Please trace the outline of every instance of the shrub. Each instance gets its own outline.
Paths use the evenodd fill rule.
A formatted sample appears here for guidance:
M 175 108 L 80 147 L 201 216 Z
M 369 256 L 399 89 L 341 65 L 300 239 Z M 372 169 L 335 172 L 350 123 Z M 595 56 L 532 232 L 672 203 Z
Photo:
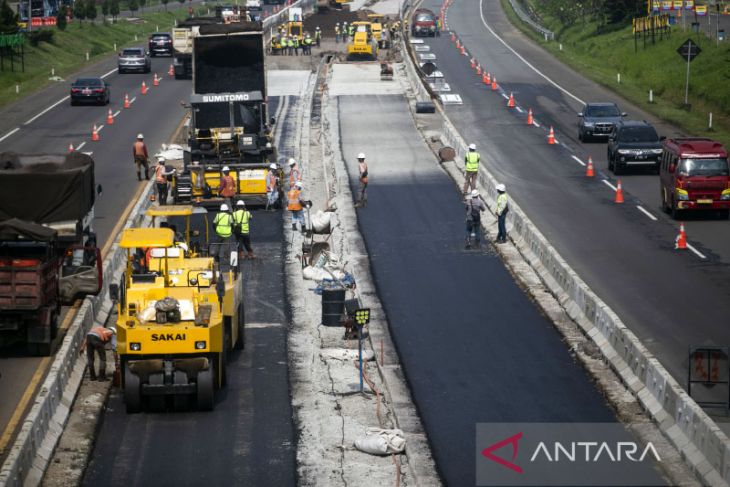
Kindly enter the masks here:
M 38 46 L 42 42 L 52 44 L 54 39 L 54 30 L 44 28 L 33 31 L 28 32 L 28 40 L 32 46 Z

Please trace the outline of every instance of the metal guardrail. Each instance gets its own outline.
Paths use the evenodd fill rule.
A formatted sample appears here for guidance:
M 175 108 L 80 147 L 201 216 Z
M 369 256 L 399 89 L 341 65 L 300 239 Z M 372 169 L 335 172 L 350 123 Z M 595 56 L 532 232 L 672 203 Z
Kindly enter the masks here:
M 518 0 L 509 0 L 510 5 L 519 18 L 533 29 L 538 32 L 542 34 L 545 38 L 545 40 L 554 40 L 554 32 L 550 31 L 539 24 L 523 9 Z

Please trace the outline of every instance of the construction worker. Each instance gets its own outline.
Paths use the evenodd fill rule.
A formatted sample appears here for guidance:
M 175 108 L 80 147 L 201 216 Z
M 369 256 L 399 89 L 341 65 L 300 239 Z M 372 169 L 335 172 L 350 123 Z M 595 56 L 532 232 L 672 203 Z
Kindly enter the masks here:
M 217 238 L 218 249 L 214 254 L 220 262 L 220 256 L 230 256 L 230 239 L 233 233 L 233 220 L 229 207 L 226 203 L 220 205 L 220 210 L 216 215 L 213 221 L 214 228 Z
M 292 38 L 289 45 L 293 46 L 293 51 L 295 56 L 298 56 L 298 52 L 300 45 L 300 40 L 298 36 L 292 36 Z
M 142 179 L 140 172 L 142 167 L 144 168 L 145 179 L 149 181 L 149 170 L 148 153 L 147 148 L 144 142 L 144 137 L 141 133 L 137 135 L 137 139 L 133 145 L 133 156 L 136 167 L 138 180 L 141 181 Z
M 481 231 L 481 212 L 486 211 L 486 206 L 479 196 L 479 192 L 475 188 L 471 193 L 471 197 L 467 199 L 465 203 L 466 209 L 466 234 L 465 249 L 471 249 L 471 238 L 474 237 L 476 249 L 480 247 Z
M 304 37 L 303 42 L 303 54 L 307 55 L 311 55 L 311 49 L 313 41 L 308 32 Z
M 320 47 L 321 41 L 321 31 L 319 26 L 317 26 L 315 30 L 315 42 L 317 47 Z
M 267 209 L 271 209 L 273 210 L 278 200 L 278 186 L 277 165 L 271 162 L 267 176 L 266 182 L 267 200 Z
M 355 31 L 355 27 L 352 23 L 348 25 L 348 40 L 351 41 L 354 36 Z
M 301 181 L 301 173 L 298 167 L 297 161 L 293 158 L 289 158 L 288 163 L 290 170 L 289 175 L 289 179 L 290 189 L 295 186 L 296 182 Z
M 108 380 L 106 376 L 106 345 L 110 342 L 112 350 L 116 350 L 116 329 L 112 327 L 95 326 L 90 329 L 81 345 L 79 352 L 81 354 L 86 351 L 88 366 L 89 368 L 90 380 L 95 380 L 104 381 Z M 100 365 L 98 377 L 95 368 L 95 354 L 99 356 Z
M 335 31 L 335 40 L 337 44 L 338 42 L 339 44 L 340 40 L 341 31 L 339 22 L 337 22 L 334 29 Z
M 250 236 L 250 221 L 252 217 L 251 213 L 246 208 L 244 200 L 239 200 L 236 204 L 236 209 L 233 213 L 234 233 L 236 238 L 239 257 L 253 259 L 254 257 L 251 245 Z M 243 251 L 244 247 L 247 252 L 247 256 L 244 257 Z
M 236 193 L 236 184 L 234 178 L 230 174 L 230 170 L 228 166 L 224 166 L 222 169 L 223 176 L 220 178 L 218 192 L 219 190 L 219 196 L 226 199 L 229 204 L 232 199 Z
M 365 153 L 359 153 L 357 157 L 358 158 L 359 174 L 359 183 L 358 200 L 355 205 L 358 207 L 365 207 L 367 204 L 367 197 L 366 192 L 368 184 L 368 166 L 365 160 Z
M 498 219 L 498 232 L 496 240 L 496 243 L 506 243 L 507 232 L 506 231 L 506 217 L 509 210 L 508 199 L 506 193 L 506 188 L 504 184 L 498 184 L 496 187 L 498 194 L 496 202 L 496 212 Z
M 155 181 L 158 194 L 158 205 L 165 205 L 167 201 L 169 184 L 168 183 L 168 176 L 173 175 L 176 171 L 175 169 L 167 170 L 165 166 L 165 158 L 160 156 L 157 159 L 158 164 L 155 168 Z
M 292 214 L 292 230 L 297 231 L 297 223 L 300 223 L 302 233 L 305 229 L 305 221 L 303 213 L 303 208 L 304 202 L 302 199 L 302 181 L 297 181 L 292 189 L 288 193 L 288 201 L 287 208 Z
M 291 38 L 287 36 L 284 36 L 282 42 L 282 46 L 284 46 L 283 52 L 288 55 L 292 55 L 293 43 Z
M 277 54 L 277 39 L 279 43 L 281 39 L 276 37 L 278 36 L 272 35 L 271 39 L 271 43 L 270 47 L 272 56 Z
M 477 188 L 477 180 L 480 161 L 480 154 L 476 150 L 476 145 L 472 142 L 468 147 L 468 151 L 465 157 L 465 180 L 462 194 L 467 195 L 470 187 L 473 190 Z

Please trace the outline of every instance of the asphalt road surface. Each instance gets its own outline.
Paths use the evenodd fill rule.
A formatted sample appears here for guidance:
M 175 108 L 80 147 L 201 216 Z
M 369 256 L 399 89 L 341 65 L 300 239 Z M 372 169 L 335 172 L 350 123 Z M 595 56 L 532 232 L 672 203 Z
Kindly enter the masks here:
M 454 91 L 462 96 L 464 105 L 447 107 L 447 112 L 467 141 L 476 143 L 497 179 L 507 184 L 508 192 L 590 287 L 610 305 L 682 385 L 686 383 L 688 346 L 693 345 L 730 345 L 727 317 L 730 313 L 730 222 L 709 217 L 693 219 L 686 224 L 690 242 L 706 259 L 691 251 L 677 252 L 673 248 L 679 226 L 660 211 L 658 176 L 629 175 L 622 178 L 626 204 L 613 204 L 614 192 L 603 180 L 616 185 L 605 168 L 605 144 L 581 144 L 577 139 L 577 113 L 583 105 L 578 100 L 615 101 L 634 118 L 652 118 L 570 70 L 524 39 L 508 22 L 497 0 L 483 0 L 479 2 L 455 2 L 448 11 L 447 21 L 477 60 L 497 77 L 502 93 L 489 92 L 471 68 L 467 57 L 457 55 L 448 35 L 426 40 L 437 57 L 437 65 Z M 557 87 L 526 65 L 514 52 L 499 41 L 485 23 L 537 69 L 556 82 Z M 585 169 L 578 161 L 585 163 L 592 154 L 598 173 L 592 180 L 584 177 Z M 554 126 L 558 140 L 566 145 L 546 145 L 547 126 Z M 541 127 L 526 127 L 526 109 L 532 108 Z M 505 96 L 513 92 L 521 111 L 507 109 Z M 661 134 L 672 135 L 676 129 L 657 122 Z M 436 7 L 434 0 L 427 0 L 425 7 Z
M 353 155 L 365 151 L 369 166 L 369 204 L 358 212 L 359 225 L 368 250 L 374 277 L 415 403 L 422 418 L 439 471 L 447 485 L 475 485 L 476 422 L 613 422 L 616 418 L 581 366 L 574 361 L 555 329 L 523 293 L 498 257 L 486 251 L 464 250 L 465 208 L 455 184 L 438 166 L 416 130 L 403 96 L 339 96 L 341 147 L 347 163 L 353 194 L 357 188 L 357 166 Z
M 231 354 L 227 369 L 227 386 L 216 394 L 215 408 L 212 412 L 158 413 L 126 414 L 121 390 L 113 390 L 102 419 L 91 461 L 82 485 L 139 486 L 259 485 L 291 486 L 296 484 L 295 452 L 296 442 L 289 396 L 286 339 L 288 321 L 284 286 L 282 212 L 254 211 L 251 229 L 255 260 L 243 262 L 244 297 L 246 322 L 245 350 Z

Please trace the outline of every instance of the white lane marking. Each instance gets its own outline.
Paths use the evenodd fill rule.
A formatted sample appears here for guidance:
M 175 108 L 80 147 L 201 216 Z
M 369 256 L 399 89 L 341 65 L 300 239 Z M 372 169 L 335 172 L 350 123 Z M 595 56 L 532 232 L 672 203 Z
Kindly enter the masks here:
M 519 107 L 515 107 L 516 109 L 519 113 L 523 113 L 523 110 Z
M 134 97 L 130 100 L 130 104 L 135 102 L 136 101 L 136 97 Z
M 102 125 L 98 126 L 97 127 L 97 133 L 103 129 L 104 127 L 103 123 Z
M 508 100 L 510 98 L 504 93 L 502 93 L 501 96 L 506 99 Z
M 4 140 L 8 137 L 12 135 L 20 130 L 20 127 L 16 127 L 16 128 L 10 131 L 0 138 L 0 142 Z
M 117 68 L 115 68 L 113 69 L 101 76 L 99 76 L 103 79 L 107 77 L 117 71 Z
M 617 191 L 617 188 L 613 185 L 607 180 L 603 179 L 605 180 L 602 180 L 603 183 L 610 187 L 613 191 Z
M 85 140 L 84 142 L 80 143 L 75 149 L 77 151 L 81 150 L 86 144 Z
M 533 124 L 534 126 L 539 128 L 541 127 L 538 122 L 537 122 L 533 120 Z
M 118 116 L 121 112 L 121 110 L 117 110 L 113 115 L 113 117 L 114 117 Z
M 694 253 L 700 258 L 702 259 L 706 259 L 706 256 L 700 252 L 693 246 L 691 244 L 687 243 L 687 248 L 691 250 Z
M 583 166 L 587 165 L 581 160 L 581 159 L 574 155 L 572 155 L 572 158 L 576 161 Z
M 659 220 L 655 216 L 641 206 L 640 205 L 636 205 L 637 209 L 643 213 L 651 219 L 651 220 L 655 221 Z
M 88 151 L 90 152 L 82 152 L 85 154 L 89 156 L 93 155 L 93 151 Z
M 37 119 L 60 104 L 64 102 L 70 98 L 70 96 L 65 96 L 65 97 L 59 100 L 55 103 L 34 116 L 25 122 L 24 121 L 23 125 L 27 125 L 31 123 Z
M 486 22 L 483 11 L 483 0 L 480 0 L 479 5 L 481 19 L 483 24 L 501 43 L 530 68 L 555 87 L 564 93 L 583 105 L 585 105 L 585 102 L 555 82 L 531 64 L 510 46 L 499 36 L 492 29 Z

